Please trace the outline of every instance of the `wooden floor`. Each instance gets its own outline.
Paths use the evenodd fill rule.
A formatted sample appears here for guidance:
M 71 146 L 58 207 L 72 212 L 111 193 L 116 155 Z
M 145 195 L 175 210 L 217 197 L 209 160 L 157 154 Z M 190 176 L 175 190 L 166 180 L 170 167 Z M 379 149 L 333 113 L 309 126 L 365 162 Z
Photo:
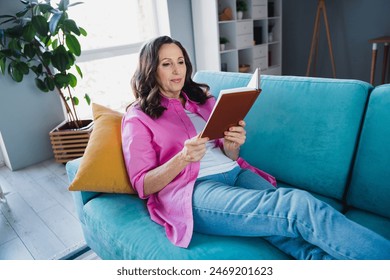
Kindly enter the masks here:
M 15 260 L 22 260 L 39 259 L 43 260 L 57 258 L 76 248 L 85 244 L 73 202 L 71 192 L 68 191 L 68 181 L 64 165 L 57 163 L 53 160 L 49 160 L 21 170 L 12 172 L 5 166 L 0 167 L 0 185 L 6 197 L 7 203 L 0 203 L 0 259 Z

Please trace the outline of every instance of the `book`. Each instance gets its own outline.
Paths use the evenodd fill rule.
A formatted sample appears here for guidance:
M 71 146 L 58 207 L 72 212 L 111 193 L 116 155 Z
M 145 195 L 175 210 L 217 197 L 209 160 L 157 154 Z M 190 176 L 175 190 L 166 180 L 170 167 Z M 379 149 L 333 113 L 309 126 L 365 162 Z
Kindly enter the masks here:
M 260 70 L 258 68 L 253 75 L 251 80 L 246 87 L 235 88 L 229 89 L 221 90 L 210 116 L 203 130 L 200 135 L 200 137 L 207 137 L 211 140 L 225 137 L 223 133 L 233 126 L 237 126 L 240 120 L 243 120 L 260 94 L 261 93 L 260 82 Z

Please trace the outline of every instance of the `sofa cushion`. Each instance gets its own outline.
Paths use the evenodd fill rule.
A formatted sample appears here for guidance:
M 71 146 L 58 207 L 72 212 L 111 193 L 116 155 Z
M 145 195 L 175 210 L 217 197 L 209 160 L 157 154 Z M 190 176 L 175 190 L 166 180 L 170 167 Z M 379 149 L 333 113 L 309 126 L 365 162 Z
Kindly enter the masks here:
M 352 175 L 351 183 L 347 199 L 347 203 L 355 207 L 373 212 L 381 215 L 390 218 L 390 124 L 390 84 L 376 87 L 371 94 L 363 127 L 355 164 Z
M 364 82 L 353 80 L 346 80 L 304 77 L 272 76 L 262 75 L 261 84 L 262 92 L 246 118 L 247 124 L 247 140 L 242 149 L 242 156 L 250 163 L 276 177 L 277 180 L 293 186 L 333 198 L 342 199 L 346 187 L 365 107 L 372 86 Z M 241 75 L 218 72 L 202 71 L 195 76 L 196 81 L 208 83 L 214 95 L 218 95 L 220 88 L 244 86 L 249 82 L 251 75 Z
M 87 244 L 103 259 L 140 259 L 144 260 L 155 259 L 198 259 L 288 259 L 289 257 L 268 243 L 264 239 L 251 237 L 229 237 L 213 236 L 195 233 L 188 249 L 181 248 L 173 245 L 166 237 L 163 227 L 155 223 L 151 220 L 146 208 L 145 202 L 134 195 L 116 194 L 101 194 L 85 204 L 84 209 L 84 214 L 86 237 Z
M 384 217 L 365 211 L 354 208 L 353 208 L 348 211 L 347 211 L 345 215 L 350 219 L 372 230 L 390 240 L 390 220 Z
M 130 183 L 125 166 L 122 153 L 121 136 L 121 126 L 122 114 L 113 110 L 97 104 L 92 105 L 94 121 L 94 127 L 88 144 L 84 154 L 81 160 L 79 168 L 74 179 L 69 186 L 69 190 L 74 191 L 89 191 L 115 193 L 135 193 Z

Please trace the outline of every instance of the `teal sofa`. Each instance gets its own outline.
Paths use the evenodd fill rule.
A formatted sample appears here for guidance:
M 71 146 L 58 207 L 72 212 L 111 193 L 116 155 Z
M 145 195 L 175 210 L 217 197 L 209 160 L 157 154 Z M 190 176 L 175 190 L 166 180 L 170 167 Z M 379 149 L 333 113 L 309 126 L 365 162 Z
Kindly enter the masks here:
M 355 80 L 263 75 L 261 85 L 263 91 L 246 118 L 247 126 L 247 142 L 242 148 L 242 155 L 247 161 L 273 175 L 277 178 L 279 187 L 291 187 L 307 190 L 320 199 L 330 204 L 353 220 L 369 228 L 390 239 L 390 85 L 383 85 L 375 88 L 368 83 Z M 165 236 L 164 229 L 150 220 L 144 201 L 140 200 L 136 195 L 112 194 L 89 192 L 73 192 L 75 202 L 87 245 L 91 248 L 103 259 L 287 259 L 291 258 L 268 243 L 263 238 L 223 237 L 195 233 L 189 248 L 185 249 L 173 246 Z M 194 76 L 195 81 L 209 84 L 214 95 L 218 94 L 221 89 L 245 86 L 251 78 L 251 74 L 201 71 Z M 70 182 L 74 178 L 81 160 L 77 159 L 68 163 L 66 167 Z

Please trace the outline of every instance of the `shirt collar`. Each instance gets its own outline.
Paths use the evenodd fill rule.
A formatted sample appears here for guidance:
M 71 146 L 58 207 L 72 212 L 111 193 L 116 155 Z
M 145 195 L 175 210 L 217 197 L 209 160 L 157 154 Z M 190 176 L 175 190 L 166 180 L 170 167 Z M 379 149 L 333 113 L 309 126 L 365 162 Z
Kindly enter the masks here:
M 189 111 L 194 112 L 196 112 L 198 109 L 198 103 L 188 98 L 187 94 L 183 91 L 181 93 L 184 98 L 186 101 L 185 106 L 184 108 Z M 175 98 L 168 98 L 162 94 L 160 92 L 161 100 L 161 105 L 167 108 L 170 105 L 168 104 L 173 104 L 181 101 Z

